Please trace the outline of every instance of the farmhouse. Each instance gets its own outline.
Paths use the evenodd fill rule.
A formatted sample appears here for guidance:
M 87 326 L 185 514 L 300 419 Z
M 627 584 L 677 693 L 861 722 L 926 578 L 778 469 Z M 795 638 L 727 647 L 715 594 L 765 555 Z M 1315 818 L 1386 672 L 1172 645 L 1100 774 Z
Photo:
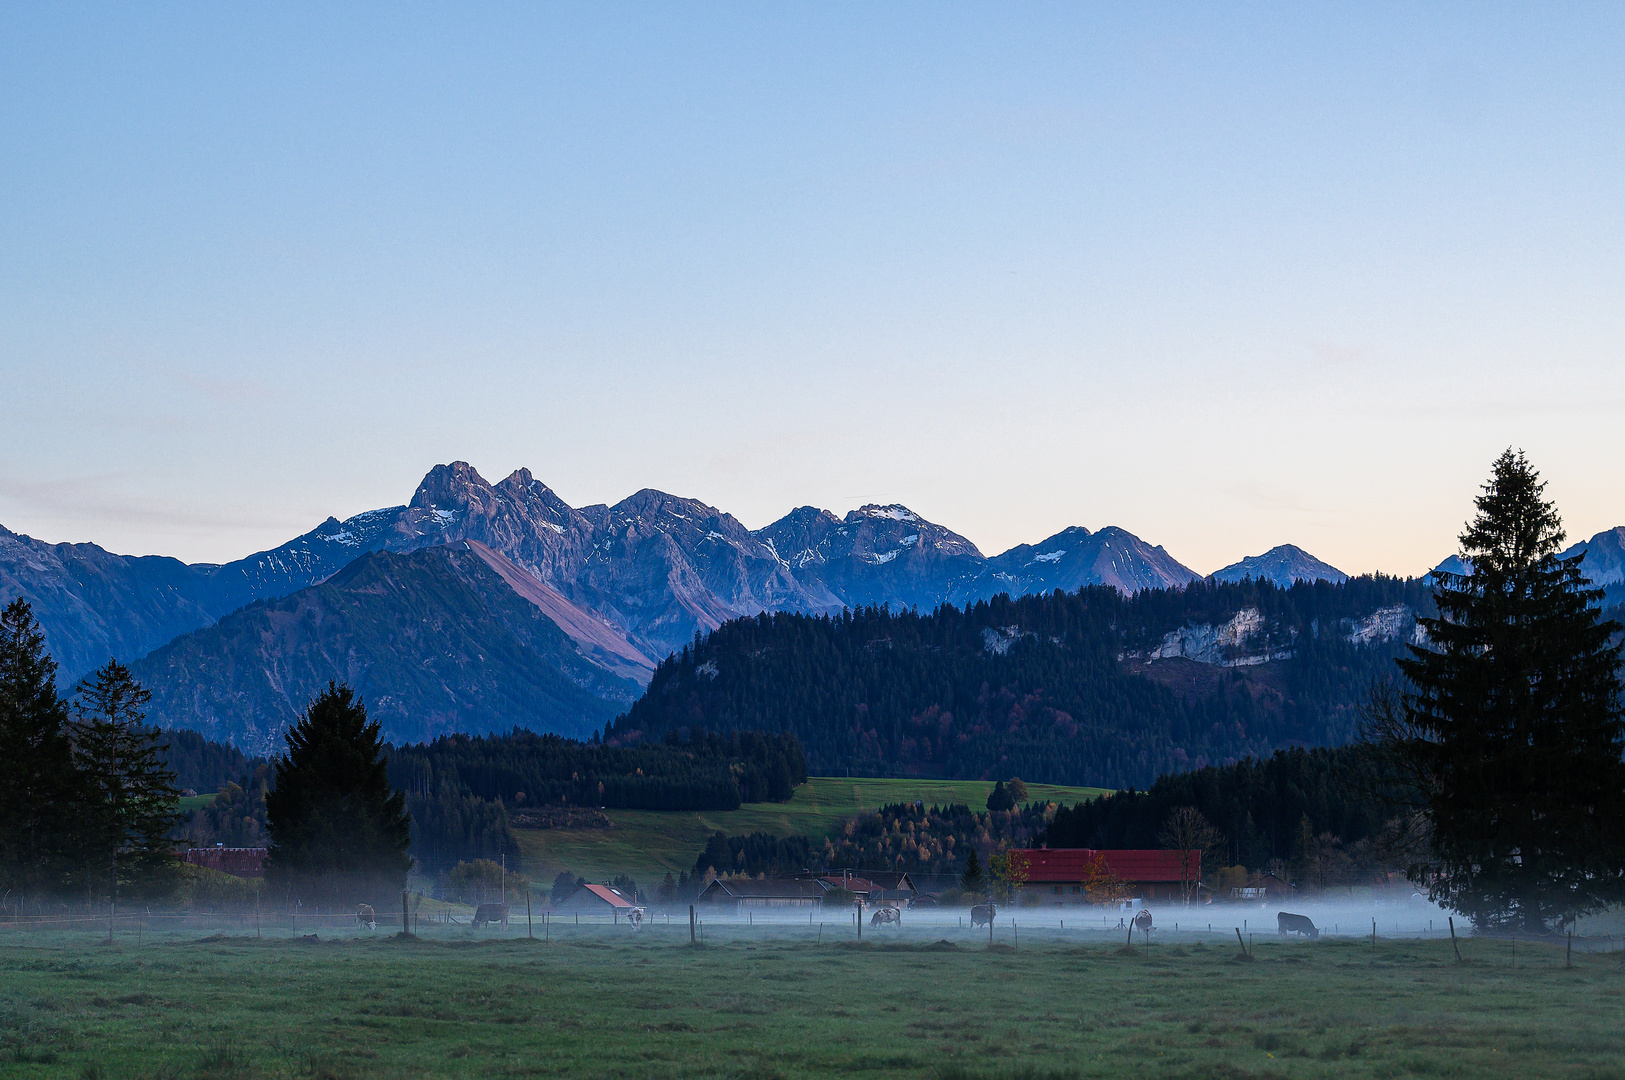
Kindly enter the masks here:
M 629 912 L 636 905 L 617 890 L 607 885 L 584 884 L 554 907 L 554 911 L 598 914 Z
M 731 907 L 738 910 L 750 909 L 819 908 L 827 887 L 818 881 L 809 879 L 727 879 L 719 878 L 711 882 L 697 897 L 696 902 Z
M 263 847 L 194 847 L 183 850 L 178 854 L 183 862 L 245 878 L 263 878 L 267 849 Z
M 1047 905 L 1083 904 L 1089 901 L 1087 886 L 1098 879 L 1102 863 L 1105 871 L 1125 884 L 1134 896 L 1147 902 L 1183 900 L 1183 885 L 1194 886 L 1201 876 L 1201 856 L 1198 850 L 1180 851 L 1145 849 L 1078 849 L 1027 850 L 1011 853 L 1020 856 L 1027 877 L 1021 893 L 1024 897 L 1037 896 Z

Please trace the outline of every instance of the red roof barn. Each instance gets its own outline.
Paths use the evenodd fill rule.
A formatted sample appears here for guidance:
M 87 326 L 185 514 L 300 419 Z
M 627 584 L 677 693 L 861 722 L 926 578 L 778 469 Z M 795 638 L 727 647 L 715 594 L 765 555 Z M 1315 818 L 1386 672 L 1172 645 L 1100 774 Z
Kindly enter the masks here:
M 1046 902 L 1056 904 L 1087 903 L 1086 885 L 1098 879 L 1100 866 L 1130 887 L 1136 896 L 1147 901 L 1183 899 L 1185 887 L 1194 885 L 1201 878 L 1201 853 L 1196 850 L 1180 851 L 1148 849 L 1096 849 L 1077 848 L 1024 850 L 1010 854 L 1020 857 L 1026 871 L 1025 894 L 1040 894 Z

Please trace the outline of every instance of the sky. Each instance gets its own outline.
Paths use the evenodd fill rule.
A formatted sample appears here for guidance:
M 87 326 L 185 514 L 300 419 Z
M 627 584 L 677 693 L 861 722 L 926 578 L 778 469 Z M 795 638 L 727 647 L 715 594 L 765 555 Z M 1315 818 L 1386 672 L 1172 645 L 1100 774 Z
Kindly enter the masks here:
M 49 541 L 91 541 L 119 552 L 221 562 L 281 543 L 327 518 L 405 502 L 433 464 L 466 459 L 492 481 L 525 466 L 574 505 L 616 501 L 646 486 L 705 501 L 757 529 L 795 507 L 902 503 L 995 553 L 1075 525 L 1125 527 L 1201 573 L 1290 542 L 1349 572 L 1419 573 L 1450 553 L 1497 453 L 1520 446 L 1542 472 L 1575 539 L 1625 522 L 1625 5 L 1569 4 L 288 5 L 9 5 L 0 9 L 0 525 Z

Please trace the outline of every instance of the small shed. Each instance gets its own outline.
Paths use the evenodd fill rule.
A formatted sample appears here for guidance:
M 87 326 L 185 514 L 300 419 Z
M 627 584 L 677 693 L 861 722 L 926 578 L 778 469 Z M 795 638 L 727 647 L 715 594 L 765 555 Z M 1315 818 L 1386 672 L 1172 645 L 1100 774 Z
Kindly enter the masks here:
M 631 900 L 609 885 L 584 884 L 555 906 L 554 910 L 564 912 L 599 914 L 626 913 L 636 906 Z
M 227 847 L 218 845 L 213 847 L 196 847 L 185 849 L 178 854 L 183 862 L 244 878 L 262 878 L 268 849 L 264 847 Z

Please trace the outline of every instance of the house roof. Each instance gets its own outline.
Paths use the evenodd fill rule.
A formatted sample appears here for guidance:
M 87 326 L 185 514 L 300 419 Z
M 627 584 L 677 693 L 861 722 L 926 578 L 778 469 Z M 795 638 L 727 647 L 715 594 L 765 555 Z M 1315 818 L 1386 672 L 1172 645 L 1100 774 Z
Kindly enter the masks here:
M 815 899 L 821 897 L 824 890 L 815 882 L 803 879 L 766 879 L 756 880 L 741 878 L 730 879 L 718 878 L 701 893 L 716 890 L 733 899 Z
M 873 870 L 857 870 L 850 868 L 839 868 L 834 870 L 807 872 L 798 876 L 815 878 L 822 881 L 840 883 L 843 874 L 847 875 L 848 887 L 856 891 L 864 891 L 881 888 L 902 891 L 917 891 L 909 872 Z M 862 884 L 853 885 L 854 881 Z
M 629 909 L 636 906 L 609 886 L 590 884 L 585 884 L 567 900 L 579 897 L 581 892 L 588 892 L 613 908 L 622 909 Z
M 1125 882 L 1176 882 L 1200 878 L 1200 852 L 1196 850 L 1180 851 L 1148 849 L 1097 849 L 1075 848 L 1026 850 L 1019 852 L 1027 872 L 1027 880 L 1032 883 L 1053 882 L 1080 882 L 1090 877 L 1096 859 L 1103 859 L 1109 872 Z M 1187 873 L 1181 874 L 1182 860 Z

